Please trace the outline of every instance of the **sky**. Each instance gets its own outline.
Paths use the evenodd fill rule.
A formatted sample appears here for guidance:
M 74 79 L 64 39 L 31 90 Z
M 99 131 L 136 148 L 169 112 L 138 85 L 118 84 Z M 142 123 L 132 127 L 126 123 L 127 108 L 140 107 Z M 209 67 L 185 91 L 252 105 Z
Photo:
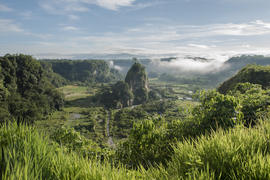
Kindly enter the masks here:
M 154 56 L 182 56 L 186 55 L 210 57 L 216 59 L 241 54 L 270 54 L 270 0 L 265 0 L 0 0 L 0 56 L 9 53 L 24 53 L 40 57 L 76 54 L 103 54 L 126 53 Z

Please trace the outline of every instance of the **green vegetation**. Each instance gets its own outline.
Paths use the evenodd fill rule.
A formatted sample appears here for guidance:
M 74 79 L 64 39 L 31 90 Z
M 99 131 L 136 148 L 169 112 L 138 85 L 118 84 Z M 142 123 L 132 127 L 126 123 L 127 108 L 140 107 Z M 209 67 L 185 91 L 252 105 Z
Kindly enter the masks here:
M 226 93 L 231 90 L 239 83 L 243 83 L 248 82 L 254 84 L 261 84 L 264 89 L 269 87 L 270 85 L 270 80 L 269 82 L 270 76 L 270 66 L 264 66 L 252 65 L 248 65 L 242 69 L 234 76 L 220 85 L 220 86 L 218 89 L 218 91 L 222 93 Z
M 49 65 L 46 66 L 51 66 L 54 72 L 60 75 L 66 79 L 71 82 L 84 83 L 99 83 L 108 82 L 114 80 L 119 80 L 121 77 L 117 70 L 111 69 L 110 69 L 108 64 L 104 61 L 100 60 L 78 60 L 74 61 L 70 60 L 45 60 L 42 62 Z
M 41 61 L 40 62 L 40 63 L 44 71 L 44 73 L 46 77 L 51 83 L 53 85 L 56 87 L 59 87 L 67 85 L 69 83 L 65 78 L 58 74 L 53 71 L 52 66 L 51 64 Z
M 194 93 L 202 87 L 190 84 L 165 83 L 157 79 L 151 79 L 149 84 L 145 69 L 141 64 L 135 62 L 128 72 L 125 81 L 119 81 L 113 84 L 97 82 L 108 82 L 113 79 L 107 79 L 108 72 L 103 62 L 93 61 L 74 61 L 45 62 L 41 64 L 30 56 L 20 55 L 7 55 L 0 58 L 1 69 L 0 74 L 0 112 L 1 117 L 0 130 L 0 179 L 7 179 L 242 179 L 270 179 L 269 148 L 270 129 L 269 112 L 270 108 L 269 67 L 250 65 L 242 69 L 238 74 L 227 81 L 218 90 L 204 90 Z M 53 70 L 54 63 L 62 63 L 65 70 L 70 69 L 67 81 Z M 88 70 L 81 67 L 83 73 L 79 72 L 81 65 L 87 66 Z M 96 71 L 102 63 L 101 72 Z
M 24 55 L 10 55 L 8 54 L 3 57 L 0 57 L 0 97 L 0 109 L 1 113 L 0 114 L 1 118 L 0 122 L 7 120 L 13 119 L 18 122 L 31 123 L 35 120 L 40 119 L 44 116 L 46 116 L 56 110 L 60 110 L 63 105 L 63 99 L 61 95 L 53 86 L 48 80 L 46 76 L 47 72 L 45 72 L 39 62 L 30 56 Z
M 210 135 L 202 136 L 195 140 L 191 141 L 178 142 L 173 148 L 173 155 L 166 167 L 159 165 L 156 167 L 151 167 L 147 170 L 141 167 L 136 170 L 127 169 L 123 164 L 112 165 L 108 159 L 101 161 L 96 158 L 90 158 L 73 151 L 68 151 L 64 149 L 58 143 L 54 143 L 35 129 L 23 125 L 19 126 L 12 124 L 0 127 L 0 133 L 1 137 L 0 142 L 0 158 L 1 166 L 0 175 L 2 179 L 236 179 L 269 179 L 270 173 L 269 160 L 270 154 L 269 149 L 270 125 L 268 121 L 254 128 L 246 128 L 239 126 L 229 131 L 218 130 Z
M 93 88 L 89 89 L 88 87 L 82 86 L 69 85 L 57 89 L 64 94 L 65 98 L 65 107 L 60 111 L 55 112 L 45 120 L 36 121 L 35 125 L 40 129 L 45 130 L 48 134 L 50 136 L 55 132 L 62 128 L 67 129 L 73 129 L 88 139 L 90 139 L 102 147 L 107 146 L 106 141 L 107 139 L 105 129 L 105 125 L 107 118 L 107 111 L 102 107 L 97 107 L 94 102 L 90 102 L 94 95 L 97 90 L 98 92 L 98 87 Z
M 53 142 L 43 135 L 37 130 L 27 126 L 22 125 L 18 126 L 15 124 L 9 124 L 5 126 L 1 126 L 0 131 L 0 152 L 0 179 L 57 179 L 61 180 L 70 179 L 86 179 L 84 180 L 93 179 L 135 179 L 141 175 L 139 172 L 134 171 L 130 171 L 123 167 L 119 168 L 112 166 L 108 159 L 102 162 L 98 159 L 93 157 L 93 154 L 89 157 L 76 152 L 70 151 L 73 147 L 77 148 L 77 144 L 84 143 L 80 138 L 78 143 L 76 141 L 76 146 L 72 146 L 67 152 L 65 148 L 70 145 L 70 141 L 63 146 Z M 71 134 L 64 138 L 70 138 L 70 137 L 78 139 Z M 93 148 L 90 144 L 91 149 L 87 148 L 87 151 L 93 152 Z M 62 133 L 60 133 L 58 138 L 62 139 Z M 63 142 L 62 140 L 58 142 Z M 81 145 L 79 145 L 81 150 Z
M 244 128 L 240 126 L 228 131 L 219 130 L 218 132 L 214 132 L 209 136 L 203 136 L 194 141 L 189 141 L 178 143 L 174 148 L 174 154 L 166 169 L 162 168 L 161 170 L 156 171 L 155 178 L 160 179 L 173 179 L 177 178 L 190 179 L 262 179 L 269 179 L 270 175 L 269 172 L 269 160 L 270 154 L 268 137 L 269 139 L 269 121 L 255 128 Z
M 113 85 L 108 87 L 103 87 L 100 92 L 97 96 L 98 101 L 102 104 L 108 108 L 120 108 L 141 104 L 147 101 L 148 99 L 148 93 L 149 89 L 148 84 L 148 78 L 146 74 L 145 69 L 140 63 L 136 62 L 132 65 L 126 76 L 125 81 L 119 81 Z
M 120 108 L 127 107 L 131 105 L 132 105 L 133 93 L 131 92 L 129 87 L 128 84 L 123 81 L 118 81 L 118 82 L 111 86 L 105 87 L 102 88 L 99 93 L 96 97 L 101 104 L 108 108 Z

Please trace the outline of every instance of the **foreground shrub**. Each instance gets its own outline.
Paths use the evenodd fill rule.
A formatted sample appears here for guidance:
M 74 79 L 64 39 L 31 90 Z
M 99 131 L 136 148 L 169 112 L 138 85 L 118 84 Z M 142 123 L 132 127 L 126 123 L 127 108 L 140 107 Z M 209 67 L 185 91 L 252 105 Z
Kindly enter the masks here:
M 201 103 L 193 109 L 191 115 L 182 120 L 176 120 L 169 122 L 166 121 L 161 118 L 157 118 L 145 119 L 140 122 L 135 123 L 133 128 L 126 142 L 120 144 L 116 152 L 117 158 L 128 167 L 136 168 L 141 165 L 146 168 L 160 164 L 166 165 L 173 153 L 173 149 L 170 147 L 178 141 L 182 141 L 186 139 L 196 138 L 202 135 L 207 134 L 219 127 L 226 129 L 230 128 L 241 122 L 242 115 L 238 101 L 235 97 L 221 94 L 215 91 L 202 91 L 198 96 Z
M 76 152 L 82 155 L 92 159 L 93 158 L 103 158 L 108 154 L 108 150 L 104 148 L 105 149 L 101 149 L 98 144 L 89 139 L 86 138 L 72 128 L 72 129 L 62 127 L 53 132 L 50 137 L 53 141 L 58 143 L 64 151 L 69 152 Z
M 214 129 L 218 127 L 227 128 L 232 127 L 241 121 L 243 115 L 239 108 L 241 108 L 238 99 L 233 96 L 221 94 L 214 90 L 210 91 L 201 91 L 198 95 L 199 101 L 200 99 L 201 104 L 195 107 L 192 112 L 193 116 L 193 120 L 197 123 L 199 123 L 200 129 L 203 131 Z
M 233 90 L 228 93 L 233 96 L 238 98 L 240 101 L 241 110 L 243 114 L 243 121 L 246 126 L 253 125 L 255 125 L 261 117 L 267 116 L 269 115 L 270 99 L 270 91 L 268 90 L 264 90 L 261 85 L 257 84 L 245 83 L 238 83 Z
M 166 169 L 166 173 L 162 173 L 162 174 L 155 172 L 154 176 L 159 179 L 187 179 L 185 178 L 198 179 L 204 177 L 203 179 L 270 179 L 270 140 L 269 142 L 270 134 L 270 126 L 269 122 L 263 124 L 256 128 L 245 128 L 242 126 L 228 131 L 220 130 L 210 136 L 203 136 L 197 140 L 178 143 L 174 148 L 174 154 L 172 157 L 172 161 L 168 163 L 168 168 Z
M 38 131 L 30 127 L 22 125 L 18 126 L 15 124 L 9 124 L 0 128 L 0 179 L 54 179 L 64 180 L 67 179 L 88 179 L 134 179 L 143 178 L 143 175 L 139 172 L 126 170 L 125 168 L 121 167 L 117 168 L 112 166 L 107 160 L 102 163 L 97 160 L 84 157 L 72 152 L 69 153 L 64 151 L 57 145 L 50 142 L 48 138 L 43 137 Z
M 134 168 L 142 166 L 147 167 L 161 163 L 165 163 L 169 158 L 171 154 L 172 149 L 169 143 L 170 141 L 167 139 L 166 124 L 161 122 L 156 122 L 161 120 L 160 119 L 148 120 L 142 121 L 134 124 L 134 126 L 127 141 L 119 145 L 119 146 L 116 152 L 116 155 L 119 160 L 129 168 Z

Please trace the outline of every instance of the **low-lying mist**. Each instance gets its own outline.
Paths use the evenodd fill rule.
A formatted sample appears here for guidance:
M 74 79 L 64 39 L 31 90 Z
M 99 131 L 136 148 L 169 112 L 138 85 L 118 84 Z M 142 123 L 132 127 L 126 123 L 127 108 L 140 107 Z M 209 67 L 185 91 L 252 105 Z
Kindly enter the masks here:
M 172 74 L 181 74 L 185 73 L 198 74 L 204 74 L 215 73 L 220 71 L 226 69 L 228 65 L 225 64 L 226 60 L 222 59 L 210 59 L 198 57 L 177 57 L 179 58 L 174 58 L 166 60 L 160 59 L 153 59 L 149 65 L 150 66 L 152 71 L 155 70 L 159 72 L 167 73 Z

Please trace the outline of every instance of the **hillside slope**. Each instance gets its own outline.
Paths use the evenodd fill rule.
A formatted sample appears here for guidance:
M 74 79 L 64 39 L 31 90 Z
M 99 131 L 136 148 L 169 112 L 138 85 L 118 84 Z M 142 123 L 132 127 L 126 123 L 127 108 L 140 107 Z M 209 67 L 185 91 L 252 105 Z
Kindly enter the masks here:
M 236 74 L 236 75 L 224 82 L 218 87 L 218 91 L 221 93 L 225 94 L 229 91 L 233 89 L 238 83 L 243 83 L 248 82 L 254 84 L 261 84 L 264 89 L 269 87 L 270 85 L 270 66 L 250 65 L 248 65 L 245 67 Z

